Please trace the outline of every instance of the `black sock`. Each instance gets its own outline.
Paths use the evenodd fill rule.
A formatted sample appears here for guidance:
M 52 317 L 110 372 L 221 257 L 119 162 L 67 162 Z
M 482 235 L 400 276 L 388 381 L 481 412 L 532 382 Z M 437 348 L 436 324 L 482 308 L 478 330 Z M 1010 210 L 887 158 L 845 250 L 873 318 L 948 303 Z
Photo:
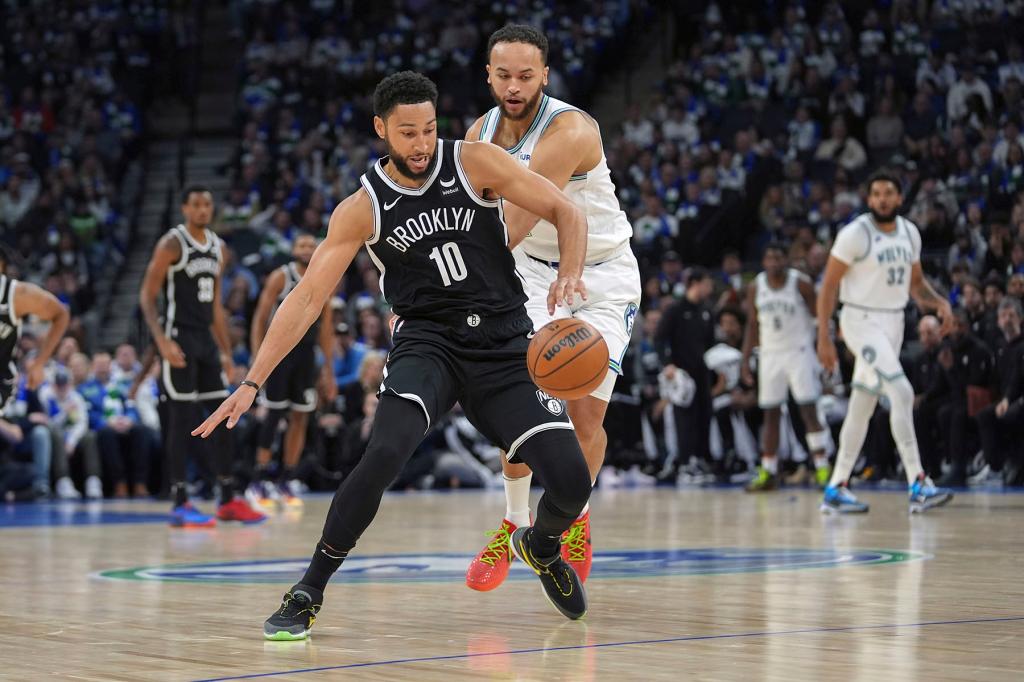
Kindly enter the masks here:
M 324 591 L 328 582 L 347 556 L 347 552 L 339 552 L 327 545 L 321 540 L 317 545 L 308 567 L 300 583 Z
M 172 484 L 170 494 L 174 508 L 175 507 L 181 506 L 188 502 L 187 485 L 183 482 L 179 482 Z
M 220 504 L 226 504 L 232 501 L 235 495 L 233 478 L 229 477 L 219 477 L 218 481 L 220 489 Z
M 536 558 L 546 562 L 547 559 L 557 557 L 560 550 L 560 535 L 548 535 L 533 528 L 530 533 L 529 544 L 533 554 Z
M 278 483 L 282 484 L 286 483 L 294 477 L 294 469 L 282 466 L 280 470 L 279 474 L 277 478 Z

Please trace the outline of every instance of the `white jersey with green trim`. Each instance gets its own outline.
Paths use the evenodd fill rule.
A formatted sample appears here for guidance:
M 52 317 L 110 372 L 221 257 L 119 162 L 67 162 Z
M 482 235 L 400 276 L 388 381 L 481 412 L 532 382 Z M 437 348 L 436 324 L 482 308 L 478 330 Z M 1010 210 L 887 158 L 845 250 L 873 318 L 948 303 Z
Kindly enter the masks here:
M 839 301 L 845 305 L 869 310 L 898 311 L 906 307 L 909 299 L 912 266 L 920 260 L 921 236 L 915 224 L 901 216 L 896 217 L 893 232 L 884 232 L 878 228 L 871 214 L 866 213 L 859 216 L 839 231 L 832 248 L 831 255 L 848 266 L 840 284 Z
M 786 278 L 782 286 L 776 290 L 770 285 L 766 272 L 760 272 L 756 278 L 755 304 L 759 329 L 759 346 L 762 351 L 776 352 L 799 349 L 813 339 L 814 321 L 799 287 L 800 280 L 811 282 L 807 276 L 790 267 L 786 274 Z
M 572 176 L 564 191 L 588 219 L 588 243 L 586 264 L 594 264 L 609 260 L 628 248 L 632 235 L 632 227 L 625 213 L 621 210 L 603 149 L 601 159 L 595 167 L 585 173 Z M 536 146 L 555 117 L 568 111 L 583 111 L 567 103 L 543 94 L 536 115 L 523 138 L 507 151 L 528 167 Z M 546 261 L 559 261 L 559 252 L 556 228 L 549 222 L 540 220 L 521 244 L 527 255 Z M 491 141 L 500 121 L 500 110 L 495 106 L 485 115 L 479 138 L 483 141 Z

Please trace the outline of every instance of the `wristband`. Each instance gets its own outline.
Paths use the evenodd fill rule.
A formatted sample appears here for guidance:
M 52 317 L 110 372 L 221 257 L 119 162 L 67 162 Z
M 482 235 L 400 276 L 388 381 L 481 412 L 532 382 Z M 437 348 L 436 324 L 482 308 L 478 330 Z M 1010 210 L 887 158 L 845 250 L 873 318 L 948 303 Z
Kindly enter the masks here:
M 260 389 L 260 385 L 248 379 L 245 379 L 240 382 L 240 386 L 248 386 L 253 388 L 258 393 Z

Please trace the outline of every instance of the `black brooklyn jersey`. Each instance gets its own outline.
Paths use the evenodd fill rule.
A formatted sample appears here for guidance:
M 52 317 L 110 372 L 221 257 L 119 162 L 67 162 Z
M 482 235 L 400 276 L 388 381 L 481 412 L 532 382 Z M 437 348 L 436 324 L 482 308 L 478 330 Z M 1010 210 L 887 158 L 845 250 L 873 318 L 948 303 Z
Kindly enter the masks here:
M 476 313 L 486 316 L 500 315 L 522 308 L 526 299 L 510 249 L 500 201 L 487 201 L 478 196 L 466 177 L 459 160 L 462 142 L 438 139 L 433 168 L 422 187 L 417 189 L 401 187 L 387 176 L 384 169 L 388 157 L 382 158 L 360 181 L 372 200 L 375 226 L 373 235 L 366 243 L 370 256 L 381 273 L 381 290 L 397 316 L 410 318 L 447 318 L 454 314 Z
M 21 331 L 21 319 L 17 317 L 14 305 L 14 293 L 17 281 L 0 274 L 0 378 L 9 380 L 15 376 L 16 372 L 14 361 L 14 356 Z
M 302 276 L 298 271 L 295 263 L 293 262 L 279 267 L 284 276 L 284 285 L 278 297 L 277 304 L 274 309 L 274 313 L 288 295 L 298 283 Z M 316 343 L 318 338 L 320 322 L 320 317 L 318 316 L 307 332 L 297 345 L 312 345 Z
M 182 254 L 180 259 L 169 268 L 166 283 L 166 322 L 168 330 L 177 326 L 207 328 L 212 324 L 215 281 L 221 270 L 222 257 L 219 239 L 209 229 L 205 230 L 205 245 L 197 243 L 182 224 L 170 231 L 180 242 Z

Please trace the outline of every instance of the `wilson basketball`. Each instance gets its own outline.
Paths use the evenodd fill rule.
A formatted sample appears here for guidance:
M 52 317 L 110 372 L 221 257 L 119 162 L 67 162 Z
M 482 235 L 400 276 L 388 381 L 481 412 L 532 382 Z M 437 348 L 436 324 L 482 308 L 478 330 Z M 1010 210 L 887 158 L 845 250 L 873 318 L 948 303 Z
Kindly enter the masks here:
M 529 372 L 536 385 L 550 395 L 565 400 L 575 400 L 590 394 L 600 385 L 609 368 L 609 353 L 607 345 L 600 333 L 592 326 L 584 321 L 572 318 L 553 320 L 536 332 L 529 346 L 527 360 Z

